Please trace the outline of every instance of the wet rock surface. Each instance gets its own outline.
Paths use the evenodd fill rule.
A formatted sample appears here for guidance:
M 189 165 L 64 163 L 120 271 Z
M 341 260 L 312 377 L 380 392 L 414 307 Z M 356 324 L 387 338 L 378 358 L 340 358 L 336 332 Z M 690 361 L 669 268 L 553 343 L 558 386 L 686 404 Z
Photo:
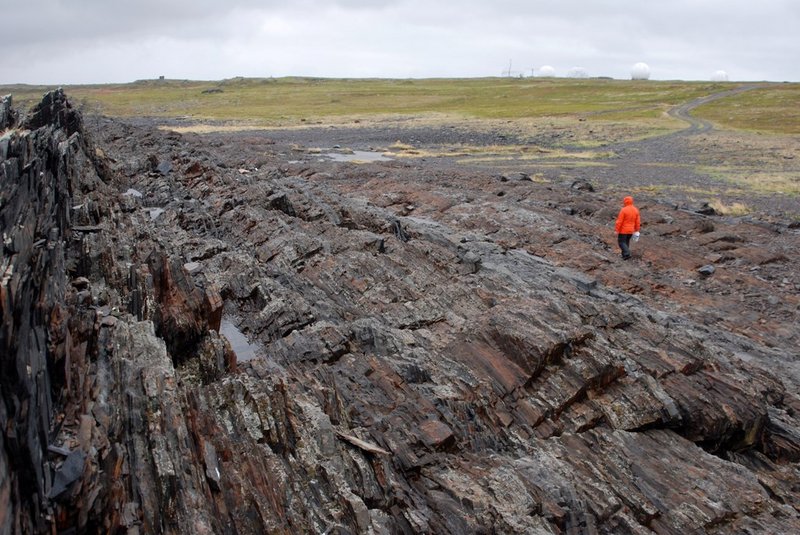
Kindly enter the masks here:
M 0 515 L 0 532 L 253 533 L 790 533 L 800 531 L 798 308 L 798 230 L 778 213 L 744 220 L 707 216 L 652 199 L 636 198 L 645 223 L 631 262 L 619 260 L 612 228 L 621 195 L 594 176 L 560 183 L 498 178 L 493 170 L 414 160 L 358 164 L 297 157 L 297 141 L 268 134 L 190 136 L 99 118 L 83 123 L 61 93 L 53 93 L 22 129 L 6 132 L 2 172 L 3 257 L 0 494 L 8 505 Z M 224 317 L 248 337 L 256 357 L 239 363 L 227 340 L 218 334 Z M 711 277 L 697 270 L 712 265 Z

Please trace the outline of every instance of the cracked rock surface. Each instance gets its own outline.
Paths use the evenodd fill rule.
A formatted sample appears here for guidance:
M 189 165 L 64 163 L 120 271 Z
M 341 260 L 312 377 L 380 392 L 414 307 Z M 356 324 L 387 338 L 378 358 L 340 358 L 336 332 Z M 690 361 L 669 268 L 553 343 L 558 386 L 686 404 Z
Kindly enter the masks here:
M 292 149 L 261 136 L 185 135 L 99 118 L 85 122 L 61 92 L 53 92 L 29 115 L 3 112 L 0 164 L 3 245 L 0 403 L 0 533 L 42 533 L 76 528 L 79 532 L 164 533 L 800 533 L 800 412 L 797 326 L 800 236 L 788 222 L 715 219 L 648 199 L 637 200 L 646 224 L 635 261 L 623 264 L 614 248 L 613 221 L 618 205 L 605 191 L 497 177 L 482 170 L 392 161 L 361 164 L 292 159 Z M 708 263 L 717 267 L 709 277 L 695 271 Z M 222 334 L 227 325 L 247 341 Z

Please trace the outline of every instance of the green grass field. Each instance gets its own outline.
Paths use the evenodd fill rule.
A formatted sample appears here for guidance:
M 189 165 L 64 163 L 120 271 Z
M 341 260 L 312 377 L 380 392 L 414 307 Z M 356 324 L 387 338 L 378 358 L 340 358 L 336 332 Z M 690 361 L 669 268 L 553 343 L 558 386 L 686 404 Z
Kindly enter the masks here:
M 746 130 L 750 130 L 768 133 L 800 134 L 800 84 L 773 84 L 768 88 L 751 91 L 704 105 L 695 110 L 695 114 L 725 127 Z
M 504 78 L 393 80 L 387 79 L 337 79 L 282 78 L 278 79 L 234 79 L 216 82 L 202 81 L 151 80 L 119 85 L 63 86 L 72 101 L 87 110 L 120 117 L 145 116 L 158 118 L 187 117 L 199 122 L 236 123 L 258 126 L 292 126 L 313 123 L 330 123 L 362 120 L 433 116 L 448 120 L 472 119 L 517 120 L 569 117 L 596 123 L 629 122 L 657 129 L 677 128 L 682 125 L 664 114 L 669 108 L 695 98 L 735 87 L 735 83 L 647 81 Z M 777 84 L 697 108 L 695 114 L 713 121 L 722 128 L 746 129 L 785 134 L 800 134 L 800 84 Z M 16 104 L 26 106 L 37 101 L 48 88 L 29 86 L 0 86 L 0 94 L 13 93 Z

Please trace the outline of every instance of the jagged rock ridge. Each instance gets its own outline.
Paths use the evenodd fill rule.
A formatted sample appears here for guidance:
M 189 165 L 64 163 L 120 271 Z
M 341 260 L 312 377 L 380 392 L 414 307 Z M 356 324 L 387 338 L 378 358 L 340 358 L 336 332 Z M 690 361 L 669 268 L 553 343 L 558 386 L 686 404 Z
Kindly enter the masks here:
M 791 362 L 793 356 L 723 328 L 713 329 L 603 284 L 591 276 L 496 239 L 475 221 L 483 209 L 467 199 L 447 217 L 414 216 L 336 189 L 330 178 L 276 164 L 251 173 L 218 163 L 199 140 L 99 120 L 97 147 L 62 93 L 57 92 L 2 137 L 3 307 L 0 495 L 9 497 L 0 532 L 38 533 L 51 530 L 220 533 L 306 532 L 351 533 L 683 533 L 798 532 L 797 465 L 799 457 L 797 375 L 776 376 L 764 362 Z M 239 364 L 219 330 L 223 312 L 257 345 L 258 358 Z M 560 224 L 545 211 L 519 210 L 512 215 L 544 233 L 557 233 Z

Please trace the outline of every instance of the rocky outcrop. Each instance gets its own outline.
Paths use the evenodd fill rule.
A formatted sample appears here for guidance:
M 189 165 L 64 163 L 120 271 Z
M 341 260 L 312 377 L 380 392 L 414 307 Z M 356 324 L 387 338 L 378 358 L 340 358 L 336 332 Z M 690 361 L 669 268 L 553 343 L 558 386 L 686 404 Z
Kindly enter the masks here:
M 271 164 L 253 172 L 196 138 L 126 126 L 104 119 L 94 126 L 95 142 L 61 93 L 49 95 L 26 131 L 10 131 L 2 165 L 3 305 L 0 494 L 9 498 L 0 520 L 0 533 L 58 531 L 150 533 L 788 533 L 800 530 L 797 464 L 800 454 L 796 363 L 789 349 L 793 334 L 780 332 L 767 344 L 725 323 L 703 323 L 678 307 L 621 284 L 603 272 L 576 269 L 585 247 L 600 248 L 576 217 L 599 217 L 600 210 L 551 210 L 534 195 L 593 205 L 595 192 L 566 185 L 560 193 L 530 181 L 503 181 L 503 197 L 478 178 L 452 189 L 426 176 L 424 185 L 374 180 L 358 170 L 291 169 L 277 151 Z M 248 337 L 256 358 L 239 363 L 220 331 L 223 315 Z M 553 255 L 564 241 L 575 261 L 573 266 Z M 701 236 L 710 243 L 726 232 L 719 226 Z M 795 260 L 790 246 L 779 263 Z
M 16 115 L 12 105 L 12 95 L 6 95 L 1 97 L 0 98 L 0 131 L 14 126 L 16 119 Z
M 2 312 L 0 380 L 3 402 L 0 408 L 0 424 L 4 431 L 0 456 L 0 494 L 9 500 L 11 507 L 4 507 L 0 522 L 3 531 L 43 532 L 47 527 L 47 497 L 53 481 L 47 462 L 49 439 L 54 428 L 56 412 L 54 407 L 67 380 L 65 362 L 68 358 L 68 315 L 63 305 L 68 285 L 66 257 L 72 213 L 72 192 L 80 189 L 81 182 L 88 184 L 94 179 L 81 164 L 76 138 L 63 129 L 64 122 L 75 122 L 78 117 L 65 108 L 59 118 L 28 133 L 11 130 L 5 133 L 0 141 L 0 188 L 2 192 L 1 216 L 3 240 L 0 295 Z M 3 113 L 4 117 L 11 118 L 13 114 Z
M 120 492 L 120 467 L 107 464 L 122 460 L 121 444 L 131 448 L 130 454 L 138 455 L 137 444 L 159 439 L 139 423 L 149 409 L 144 402 L 155 397 L 166 404 L 178 402 L 163 393 L 163 381 L 174 386 L 176 374 L 164 343 L 177 344 L 181 355 L 191 351 L 197 364 L 186 376 L 213 380 L 233 364 L 233 355 L 218 334 L 222 302 L 216 289 L 195 276 L 195 282 L 176 259 L 154 251 L 151 262 L 129 267 L 130 277 L 123 271 L 127 267 L 110 260 L 113 256 L 117 192 L 104 182 L 109 172 L 87 136 L 80 118 L 60 91 L 47 94 L 41 105 L 34 109 L 21 129 L 4 134 L 0 181 L 2 185 L 3 277 L 0 292 L 3 321 L 0 333 L 3 402 L 0 408 L 3 446 L 0 458 L 0 494 L 8 500 L 0 519 L 0 533 L 37 533 L 59 528 L 103 529 L 103 525 L 124 525 L 124 519 L 107 518 L 109 506 L 137 518 L 130 521 L 138 525 L 140 515 L 113 498 Z M 125 366 L 127 350 L 135 353 L 131 366 Z M 156 337 L 154 320 L 164 338 Z M 132 402 L 137 416 L 130 420 Z M 145 272 L 145 282 L 135 276 Z M 137 317 L 124 313 L 128 307 Z

